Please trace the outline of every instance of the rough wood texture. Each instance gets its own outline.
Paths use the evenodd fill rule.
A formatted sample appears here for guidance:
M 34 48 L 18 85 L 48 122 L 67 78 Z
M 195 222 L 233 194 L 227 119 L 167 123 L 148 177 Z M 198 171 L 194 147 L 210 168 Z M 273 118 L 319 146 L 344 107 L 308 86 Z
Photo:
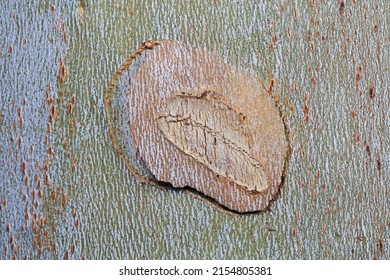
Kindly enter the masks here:
M 344 13 L 340 14 L 338 1 L 192 1 L 151 0 L 143 1 L 26 1 L 0 1 L 0 77 L 0 259 L 147 259 L 306 259 L 390 259 L 390 173 L 389 46 L 388 1 L 345 1 Z M 294 147 L 286 179 L 280 195 L 267 212 L 253 215 L 239 215 L 225 211 L 194 192 L 154 186 L 158 183 L 142 183 L 127 171 L 110 138 L 112 128 L 128 162 L 139 172 L 144 165 L 136 166 L 137 152 L 131 136 L 127 94 L 138 66 L 142 65 L 144 55 L 135 58 L 130 71 L 122 68 L 112 92 L 111 115 L 103 113 L 101 102 L 115 71 L 132 51 L 139 47 L 139 41 L 154 34 L 173 37 L 203 48 L 215 50 L 233 64 L 252 69 L 264 79 L 273 78 L 279 82 L 270 87 L 283 106 L 291 132 L 289 138 Z M 370 269 L 371 277 L 381 278 L 380 270 Z M 64 83 L 60 82 L 60 76 L 66 77 Z M 2 276 L 6 274 L 1 263 Z M 238 106 L 229 102 L 236 111 Z
M 131 59 L 139 59 L 139 64 L 128 71 L 136 71 L 130 82 L 128 99 L 132 136 L 140 156 L 157 181 L 168 182 L 178 188 L 189 186 L 214 199 L 223 206 L 238 212 L 249 212 L 265 210 L 277 193 L 285 175 L 289 151 L 289 146 L 284 125 L 274 101 L 266 91 L 257 77 L 227 64 L 217 55 L 173 41 L 162 41 L 157 44 L 153 42 L 147 42 L 131 55 Z

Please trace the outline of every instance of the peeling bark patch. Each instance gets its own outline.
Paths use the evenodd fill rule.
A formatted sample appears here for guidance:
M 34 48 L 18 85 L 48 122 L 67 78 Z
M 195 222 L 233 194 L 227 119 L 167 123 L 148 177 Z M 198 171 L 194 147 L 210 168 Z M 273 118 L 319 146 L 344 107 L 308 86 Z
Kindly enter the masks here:
M 282 120 L 282 111 L 258 77 L 226 63 L 218 54 L 192 47 L 181 42 L 168 40 L 160 41 L 145 41 L 134 53 L 133 51 L 121 67 L 117 70 L 108 87 L 104 100 L 110 134 L 115 148 L 127 167 L 139 180 L 160 185 L 170 185 L 175 188 L 191 188 L 202 194 L 207 202 L 214 201 L 213 205 L 218 205 L 239 213 L 266 211 L 277 196 L 286 176 L 291 153 L 291 149 L 287 127 Z M 117 111 L 112 108 L 114 95 L 125 96 L 127 101 L 127 107 Z M 116 129 L 124 127 L 124 134 L 129 136 L 125 143 L 120 142 Z M 125 123 L 117 123 L 116 113 L 120 114 Z M 124 149 L 127 143 L 131 147 Z
M 199 162 L 205 165 L 213 172 L 228 179 L 233 181 L 247 190 L 259 192 L 268 188 L 267 177 L 258 160 L 253 157 L 250 152 L 252 143 L 251 134 L 247 126 L 248 119 L 244 114 L 237 111 L 229 104 L 226 104 L 222 96 L 213 91 L 203 91 L 198 94 L 182 92 L 169 99 L 163 111 L 158 118 L 158 124 L 161 131 L 168 140 L 186 154 L 191 156 Z

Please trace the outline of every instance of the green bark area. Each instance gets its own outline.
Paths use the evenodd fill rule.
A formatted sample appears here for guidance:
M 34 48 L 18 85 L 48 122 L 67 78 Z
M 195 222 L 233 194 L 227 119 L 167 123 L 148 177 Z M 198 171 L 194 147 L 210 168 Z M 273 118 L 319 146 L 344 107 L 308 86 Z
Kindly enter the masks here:
M 118 1 L 78 1 L 68 4 L 44 1 L 38 4 L 18 5 L 11 1 L 1 2 L 0 39 L 0 178 L 1 218 L 0 255 L 2 259 L 18 258 L 161 259 L 225 258 L 230 259 L 389 259 L 390 222 L 389 207 L 389 78 L 388 1 L 348 1 L 342 12 L 337 2 L 303 1 L 278 2 L 186 1 Z M 285 185 L 269 212 L 249 215 L 227 213 L 191 192 L 140 183 L 127 169 L 116 153 L 109 137 L 102 98 L 112 76 L 133 50 L 150 38 L 173 39 L 219 53 L 230 63 L 259 74 L 268 83 L 272 76 L 275 80 L 274 95 L 281 100 L 288 118 L 294 148 Z M 64 63 L 60 77 L 60 57 Z

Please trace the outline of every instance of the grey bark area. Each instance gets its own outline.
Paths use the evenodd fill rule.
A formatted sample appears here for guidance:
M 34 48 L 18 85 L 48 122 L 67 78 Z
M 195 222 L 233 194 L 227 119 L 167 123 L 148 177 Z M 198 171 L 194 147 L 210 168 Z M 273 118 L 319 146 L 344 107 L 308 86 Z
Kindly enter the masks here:
M 289 146 L 286 132 L 278 108 L 257 77 L 227 64 L 218 55 L 174 41 L 164 41 L 152 48 L 145 48 L 145 44 L 131 56 L 138 61 L 136 68 L 131 65 L 129 71 L 135 74 L 130 78 L 128 94 L 131 133 L 140 157 L 157 180 L 171 183 L 174 187 L 181 188 L 187 186 L 195 189 L 230 209 L 239 212 L 249 212 L 265 210 L 278 192 L 287 164 Z

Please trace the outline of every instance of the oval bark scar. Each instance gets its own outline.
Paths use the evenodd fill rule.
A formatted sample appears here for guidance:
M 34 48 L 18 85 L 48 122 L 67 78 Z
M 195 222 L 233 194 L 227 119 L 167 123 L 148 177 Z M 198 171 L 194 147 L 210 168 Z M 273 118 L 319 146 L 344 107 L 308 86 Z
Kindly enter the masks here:
M 162 41 L 148 41 L 141 45 L 117 71 L 109 86 L 104 99 L 110 130 L 110 134 L 116 149 L 130 171 L 145 181 L 166 182 L 177 188 L 191 187 L 229 209 L 242 213 L 266 210 L 277 195 L 286 175 L 291 150 L 286 127 L 282 120 L 280 110 L 257 76 L 228 64 L 218 54 L 192 47 L 181 42 L 166 40 Z M 128 135 L 134 148 L 128 150 L 134 152 L 127 157 L 138 162 L 126 161 L 123 150 L 114 131 L 114 119 L 111 97 L 118 91 L 123 91 L 127 98 L 128 118 L 129 131 Z
M 221 95 L 211 90 L 207 90 L 196 93 L 181 92 L 168 99 L 163 109 L 158 116 L 158 124 L 161 131 L 168 140 L 186 154 L 191 156 L 198 161 L 204 164 L 212 171 L 219 175 L 232 180 L 249 191 L 254 191 L 259 192 L 268 188 L 267 177 L 258 160 L 251 156 L 250 150 L 251 134 L 247 126 L 247 117 L 233 108 L 232 105 L 226 103 Z

